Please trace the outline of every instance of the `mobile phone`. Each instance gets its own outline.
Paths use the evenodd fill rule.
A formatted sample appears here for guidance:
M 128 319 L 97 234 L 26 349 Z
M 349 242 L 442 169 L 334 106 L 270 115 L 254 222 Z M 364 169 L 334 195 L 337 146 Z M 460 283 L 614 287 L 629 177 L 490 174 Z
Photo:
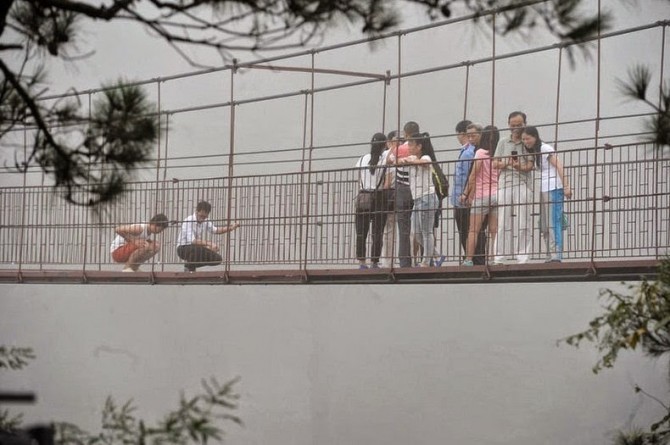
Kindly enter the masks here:
M 516 160 L 518 155 L 518 152 L 516 150 L 512 150 L 514 151 L 511 151 L 511 156 L 513 160 Z

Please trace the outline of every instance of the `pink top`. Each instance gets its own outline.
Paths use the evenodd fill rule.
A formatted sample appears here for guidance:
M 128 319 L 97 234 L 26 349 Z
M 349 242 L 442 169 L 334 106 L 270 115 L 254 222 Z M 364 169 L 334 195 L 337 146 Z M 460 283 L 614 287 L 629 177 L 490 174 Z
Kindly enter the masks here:
M 407 142 L 405 142 L 397 147 L 397 151 L 396 155 L 397 159 L 405 158 L 405 157 L 409 156 L 409 146 Z
M 491 196 L 497 193 L 499 170 L 492 167 L 492 160 L 486 149 L 478 149 L 475 154 L 475 166 L 480 167 L 475 178 L 475 198 L 481 198 Z

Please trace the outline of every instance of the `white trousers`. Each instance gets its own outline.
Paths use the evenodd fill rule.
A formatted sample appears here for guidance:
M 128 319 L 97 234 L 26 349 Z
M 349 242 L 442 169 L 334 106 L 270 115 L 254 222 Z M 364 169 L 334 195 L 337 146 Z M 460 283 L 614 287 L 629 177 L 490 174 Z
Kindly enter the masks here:
M 386 225 L 385 225 L 380 265 L 383 267 L 391 267 L 392 258 L 395 259 L 395 240 L 397 239 L 396 232 L 396 217 L 395 212 L 389 212 L 387 216 Z
M 532 238 L 530 233 L 531 227 L 530 217 L 532 193 L 524 184 L 516 184 L 512 186 L 498 189 L 498 231 L 495 243 L 495 261 L 499 262 L 507 257 L 516 256 L 518 263 L 528 263 L 531 249 Z M 515 232 L 517 245 L 515 249 L 514 243 Z

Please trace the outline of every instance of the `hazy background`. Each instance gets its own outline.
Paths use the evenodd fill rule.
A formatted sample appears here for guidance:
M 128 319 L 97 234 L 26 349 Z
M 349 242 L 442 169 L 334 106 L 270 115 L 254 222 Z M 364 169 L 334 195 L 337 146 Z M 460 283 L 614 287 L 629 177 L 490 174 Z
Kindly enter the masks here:
M 313 136 L 313 169 L 352 167 L 375 131 L 387 131 L 408 120 L 416 120 L 433 135 L 440 160 L 454 159 L 457 142 L 453 136 L 454 126 L 465 114 L 473 121 L 505 127 L 508 112 L 519 109 L 526 111 L 533 125 L 553 124 L 557 119 L 558 49 L 495 61 L 495 100 L 492 96 L 492 63 L 473 64 L 469 69 L 467 105 L 465 101 L 466 62 L 492 56 L 491 30 L 482 23 L 461 22 L 403 36 L 401 45 L 402 74 L 451 64 L 459 67 L 402 79 L 399 109 L 397 79 L 387 85 L 385 109 L 383 81 L 315 93 L 313 112 L 313 134 L 310 134 L 312 110 L 309 104 L 305 129 L 305 94 L 244 104 L 236 106 L 234 148 L 236 174 L 257 174 L 260 165 L 266 172 L 299 171 L 303 145 Z M 165 178 L 226 176 L 230 141 L 230 107 L 218 106 L 231 100 L 231 70 L 226 70 L 147 85 L 146 90 L 169 118 L 162 119 L 162 136 L 156 152 L 171 158 Z M 125 22 L 87 24 L 80 52 L 95 51 L 90 57 L 76 62 L 50 61 L 51 93 L 88 90 L 117 79 L 136 80 L 158 79 L 197 70 L 159 39 L 149 36 L 144 29 Z M 653 75 L 651 97 L 655 98 L 661 71 L 668 72 L 668 57 L 661 68 L 662 28 L 653 29 L 603 40 L 601 51 L 600 117 L 606 118 L 652 111 L 642 104 L 626 102 L 617 91 L 616 79 L 626 79 L 628 70 L 638 63 L 649 66 Z M 597 118 L 597 44 L 591 43 L 588 61 L 575 49 L 575 65 L 563 53 L 558 122 Z M 315 67 L 397 76 L 399 38 L 393 37 L 330 51 L 319 50 L 314 56 Z M 275 72 L 241 69 L 234 77 L 234 101 L 254 101 L 266 96 L 298 93 L 312 87 L 309 73 Z M 670 4 L 664 0 L 610 0 L 602 6 L 614 16 L 612 31 L 649 24 L 670 16 Z M 564 124 L 558 132 L 559 149 L 591 147 L 597 130 L 594 121 Z M 496 36 L 496 56 L 556 43 L 547 33 L 539 29 L 531 35 Z M 609 137 L 642 130 L 641 119 L 604 119 L 600 128 L 601 143 L 629 143 L 631 138 Z M 342 24 L 327 29 L 319 48 L 363 37 L 353 25 Z M 216 67 L 224 65 L 220 56 L 201 48 L 186 48 L 187 54 L 203 66 Z M 313 78 L 316 89 L 357 82 L 364 79 L 319 73 Z M 405 5 L 403 28 L 429 23 L 421 8 Z M 277 65 L 307 67 L 313 62 L 308 54 L 273 62 Z M 251 54 L 236 53 L 241 64 L 278 53 Z M 19 176 L 0 175 L 1 184 L 18 184 Z M 543 139 L 554 141 L 554 126 L 541 129 Z M 585 1 L 585 11 L 593 14 L 597 9 L 597 0 Z M 138 176 L 148 181 L 156 178 L 152 169 Z M 3 157 L 13 163 L 14 153 L 5 150 Z M 34 174 L 31 183 L 41 183 L 42 177 Z M 215 106 L 195 112 L 189 108 Z M 87 105 L 88 94 L 79 97 Z
M 596 376 L 590 371 L 597 357 L 590 345 L 579 349 L 556 345 L 557 340 L 586 328 L 589 320 L 601 312 L 596 297 L 600 287 L 622 288 L 615 283 L 563 283 L 553 285 L 515 284 L 497 285 L 183 286 L 1 285 L 0 337 L 4 344 L 34 347 L 37 358 L 24 371 L 2 371 L 2 390 L 37 392 L 38 404 L 14 409 L 25 412 L 25 421 L 71 421 L 90 431 L 98 431 L 101 410 L 109 394 L 119 403 L 133 398 L 139 417 L 154 421 L 176 405 L 181 390 L 190 396 L 199 390 L 200 378 L 217 377 L 221 382 L 239 375 L 240 408 L 236 413 L 245 421 L 245 427 L 229 426 L 227 444 L 425 444 L 448 443 L 479 444 L 607 444 L 616 429 L 644 426 L 663 415 L 656 402 L 634 391 L 635 384 L 663 399 L 667 393 L 667 365 L 635 354 L 623 353 L 615 367 Z
M 95 431 L 106 395 L 137 402 L 139 415 L 151 420 L 175 405 L 180 390 L 196 392 L 201 378 L 215 376 L 221 380 L 240 375 L 241 415 L 246 427 L 229 427 L 228 443 L 261 444 L 384 444 L 423 443 L 524 444 L 607 443 L 615 429 L 647 424 L 661 414 L 653 402 L 632 390 L 637 383 L 662 398 L 667 392 L 667 366 L 626 353 L 615 368 L 595 377 L 590 370 L 597 357 L 591 348 L 556 347 L 555 340 L 583 329 L 600 310 L 596 297 L 599 288 L 617 283 L 551 285 L 193 286 L 0 285 L 0 337 L 4 344 L 34 347 L 37 358 L 24 372 L 2 372 L 2 390 L 36 391 L 39 403 L 24 408 L 27 422 L 65 420 Z M 465 68 L 402 79 L 400 114 L 395 80 L 388 86 L 386 111 L 382 109 L 383 86 L 380 82 L 315 95 L 313 144 L 330 147 L 315 151 L 315 169 L 351 167 L 386 118 L 386 132 L 398 122 L 414 119 L 435 136 L 441 159 L 454 158 L 453 125 L 464 116 Z M 87 44 L 97 53 L 73 65 L 55 61 L 50 65 L 53 93 L 75 88 L 81 92 L 120 77 L 137 81 L 186 72 L 193 69 L 160 40 L 148 38 L 145 31 L 125 23 L 99 24 L 87 28 Z M 264 162 L 237 166 L 235 173 L 297 171 L 300 163 L 267 164 L 277 159 L 300 159 L 303 144 L 304 96 L 238 106 L 234 144 L 240 160 Z M 504 128 L 508 111 L 525 109 L 532 124 L 553 123 L 556 106 L 557 51 L 496 62 L 495 124 Z M 230 150 L 229 108 L 223 107 L 205 111 L 176 112 L 170 116 L 167 146 L 164 133 L 160 149 L 172 156 L 219 155 L 223 158 L 182 162 L 208 167 L 169 168 L 166 177 L 226 176 L 225 158 Z M 649 111 L 638 104 L 624 103 L 613 82 L 637 62 L 650 65 L 657 86 L 660 76 L 661 28 L 603 42 L 601 116 L 612 116 Z M 468 24 L 461 24 L 403 37 L 403 73 L 490 56 L 491 39 Z M 230 72 L 226 71 L 161 83 L 161 111 L 227 102 L 230 98 Z M 564 59 L 559 118 L 562 122 L 596 117 L 596 63 L 579 60 L 572 70 Z M 383 41 L 316 55 L 317 67 L 397 74 L 397 37 Z M 235 77 L 235 100 L 300 91 L 311 87 L 309 74 L 240 71 Z M 650 23 L 670 16 L 667 1 L 643 0 L 637 3 L 613 1 L 602 2 L 615 11 L 616 29 Z M 491 118 L 491 64 L 471 66 L 467 110 L 468 118 L 488 124 Z M 536 36 L 526 41 L 518 37 L 496 41 L 498 54 L 554 43 L 546 37 Z M 594 123 L 561 126 L 558 139 L 595 137 Z M 610 134 L 638 131 L 640 121 L 604 121 L 600 132 Z M 351 27 L 329 29 L 324 45 L 360 37 Z M 315 79 L 316 88 L 355 80 L 320 74 Z M 408 8 L 404 27 L 425 23 L 416 8 Z M 205 51 L 192 50 L 203 64 L 218 65 L 221 60 Z M 20 185 L 22 176 L 1 174 L 0 186 Z M 299 56 L 280 63 L 308 67 L 310 56 Z M 561 143 L 559 149 L 582 147 L 592 141 Z M 4 150 L 2 159 L 12 163 L 15 155 Z M 157 85 L 146 88 L 157 101 Z M 37 174 L 29 179 L 38 184 L 43 179 Z M 241 54 L 242 63 L 255 57 Z M 154 172 L 139 175 L 152 180 Z M 279 148 L 296 151 L 276 153 Z

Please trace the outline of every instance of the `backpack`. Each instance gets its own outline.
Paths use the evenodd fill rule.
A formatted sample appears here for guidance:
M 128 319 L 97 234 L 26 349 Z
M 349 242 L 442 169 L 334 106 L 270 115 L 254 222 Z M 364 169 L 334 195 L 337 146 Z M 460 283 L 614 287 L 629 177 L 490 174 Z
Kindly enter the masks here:
M 432 177 L 433 183 L 437 196 L 440 201 L 447 197 L 449 193 L 449 182 L 442 170 L 439 164 L 434 163 L 432 167 Z

